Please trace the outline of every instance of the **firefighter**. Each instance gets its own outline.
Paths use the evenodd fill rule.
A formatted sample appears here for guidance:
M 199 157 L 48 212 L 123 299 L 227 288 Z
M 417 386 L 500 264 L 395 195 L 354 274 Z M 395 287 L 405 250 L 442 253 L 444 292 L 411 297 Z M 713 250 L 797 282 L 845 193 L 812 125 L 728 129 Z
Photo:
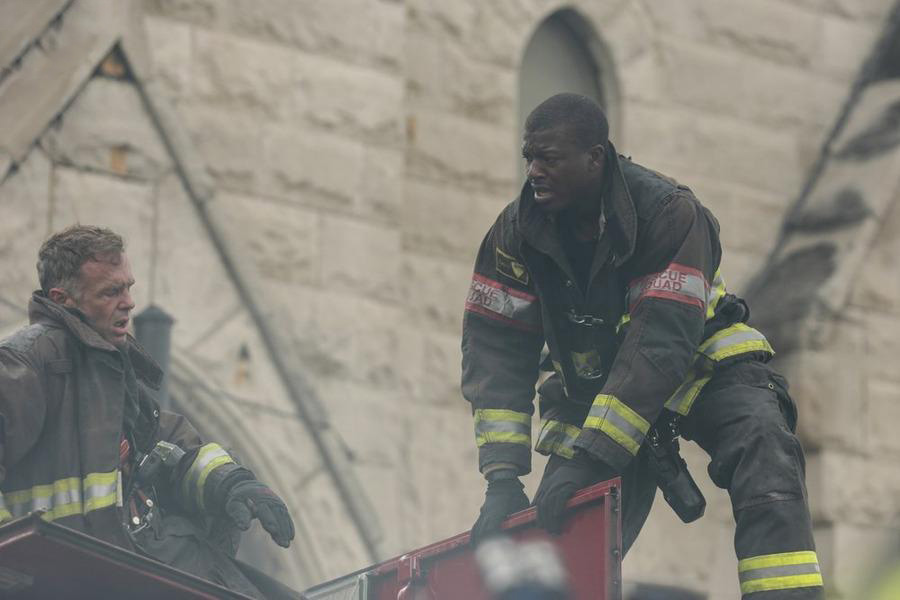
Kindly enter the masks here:
M 742 595 L 753 600 L 821 598 L 823 592 L 806 497 L 803 452 L 795 435 L 796 411 L 784 379 L 766 364 L 774 352 L 762 334 L 746 324 L 749 313 L 743 300 L 727 293 L 719 268 L 722 254 L 718 223 L 689 188 L 615 153 L 603 110 L 588 97 L 561 93 L 542 102 L 526 120 L 522 150 L 527 176 L 519 196 L 504 209 L 486 235 L 478 251 L 463 322 L 462 390 L 473 410 L 480 469 L 487 481 L 485 500 L 471 534 L 476 542 L 497 530 L 506 516 L 529 505 L 518 477 L 529 472 L 534 389 L 542 368 L 551 373 L 539 387 L 542 424 L 534 449 L 550 456 L 535 498 L 540 525 L 554 533 L 562 529 L 566 501 L 581 487 L 617 476 L 623 479 L 624 544 L 627 550 L 643 525 L 655 495 L 656 478 L 644 439 L 656 422 L 677 422 L 683 438 L 695 440 L 711 457 L 708 471 L 715 484 L 730 493 L 736 525 L 735 540 Z
M 255 517 L 279 546 L 288 547 L 294 535 L 293 523 L 284 502 L 217 443 L 204 443 L 185 417 L 160 410 L 147 389 L 159 386 L 162 371 L 127 332 L 134 304 L 130 291 L 135 282 L 121 236 L 107 229 L 77 224 L 51 236 L 41 247 L 37 265 L 41 289 L 34 293 L 29 304 L 29 325 L 0 342 L 0 522 L 43 510 L 42 517 L 126 549 L 139 552 L 252 597 L 263 597 L 258 586 L 279 590 L 280 586 L 234 560 L 240 530 L 246 530 Z

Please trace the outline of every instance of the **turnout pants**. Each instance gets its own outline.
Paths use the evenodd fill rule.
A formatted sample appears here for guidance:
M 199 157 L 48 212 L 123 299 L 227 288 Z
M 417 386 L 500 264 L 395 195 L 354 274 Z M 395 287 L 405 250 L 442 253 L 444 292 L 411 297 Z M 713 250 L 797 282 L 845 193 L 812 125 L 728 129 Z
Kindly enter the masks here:
M 822 580 L 815 552 L 805 484 L 805 462 L 802 448 L 794 433 L 796 422 L 796 407 L 788 394 L 786 381 L 769 366 L 757 361 L 744 361 L 721 368 L 704 388 L 688 415 L 681 420 L 682 437 L 697 442 L 709 455 L 708 473 L 714 483 L 729 492 L 736 526 L 734 544 L 739 564 L 739 578 L 742 597 L 748 600 L 801 600 L 823 598 Z M 623 517 L 623 541 L 626 552 L 636 538 L 649 513 L 656 491 L 655 477 L 643 448 L 622 475 Z M 536 496 L 540 495 L 548 474 L 565 462 L 563 458 L 551 456 Z

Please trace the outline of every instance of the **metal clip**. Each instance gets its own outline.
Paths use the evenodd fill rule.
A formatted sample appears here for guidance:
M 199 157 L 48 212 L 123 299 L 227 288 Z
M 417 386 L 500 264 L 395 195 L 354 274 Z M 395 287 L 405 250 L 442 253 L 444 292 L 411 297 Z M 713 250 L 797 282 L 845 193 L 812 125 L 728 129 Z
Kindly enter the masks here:
M 580 315 L 575 313 L 574 309 L 571 309 L 567 314 L 568 320 L 574 324 L 586 327 L 602 327 L 605 323 L 604 319 L 588 314 L 584 314 Z

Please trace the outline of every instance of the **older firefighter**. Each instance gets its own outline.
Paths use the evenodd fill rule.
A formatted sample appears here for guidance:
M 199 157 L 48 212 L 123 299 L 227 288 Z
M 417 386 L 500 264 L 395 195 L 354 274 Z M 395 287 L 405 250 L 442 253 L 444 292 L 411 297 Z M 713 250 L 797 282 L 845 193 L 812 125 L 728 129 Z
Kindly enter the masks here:
M 29 305 L 30 325 L 0 342 L 0 522 L 41 510 L 42 517 L 127 549 L 134 550 L 253 597 L 261 597 L 260 586 L 275 598 L 282 586 L 234 560 L 239 529 L 247 529 L 255 517 L 278 544 L 287 548 L 294 535 L 293 523 L 282 500 L 217 443 L 204 443 L 185 417 L 160 410 L 146 388 L 155 388 L 161 381 L 160 369 L 127 332 L 133 304 L 130 291 L 134 282 L 122 238 L 108 229 L 76 225 L 51 236 L 40 249 L 38 267 L 41 290 L 34 293 Z
M 650 509 L 661 472 L 645 442 L 659 424 L 680 426 L 682 438 L 695 440 L 711 457 L 708 471 L 714 483 L 730 493 L 736 525 L 735 541 L 742 595 L 753 600 L 822 598 L 822 581 L 815 552 L 804 482 L 804 455 L 794 432 L 796 412 L 784 379 L 765 364 L 774 353 L 763 335 L 745 323 L 749 314 L 743 301 L 727 293 L 719 268 L 721 256 L 718 222 L 687 187 L 618 155 L 608 139 L 608 125 L 601 108 L 588 97 L 561 93 L 540 104 L 526 120 L 523 150 L 528 175 L 519 197 L 504 209 L 486 235 L 478 252 L 464 318 L 462 390 L 473 409 L 480 468 L 488 481 L 485 500 L 472 533 L 476 541 L 495 531 L 506 516 L 529 505 L 518 477 L 529 472 L 534 388 L 542 365 L 553 372 L 539 388 L 542 425 L 535 450 L 551 455 L 535 498 L 539 522 L 550 531 L 560 531 L 566 502 L 580 487 L 619 475 L 623 478 L 625 548 L 633 543 Z M 545 343 L 550 355 L 541 358 Z

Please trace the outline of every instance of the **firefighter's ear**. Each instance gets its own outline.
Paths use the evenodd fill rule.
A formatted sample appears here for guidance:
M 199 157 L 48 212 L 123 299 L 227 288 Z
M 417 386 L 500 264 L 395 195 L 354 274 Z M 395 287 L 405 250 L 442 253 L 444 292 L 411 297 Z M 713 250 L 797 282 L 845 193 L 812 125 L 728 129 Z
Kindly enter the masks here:
M 65 306 L 69 306 L 74 305 L 74 301 L 70 294 L 65 289 L 56 287 L 50 289 L 47 295 L 50 300 L 58 304 Z
M 593 146 L 588 150 L 588 154 L 591 168 L 602 173 L 606 158 L 606 147 L 602 144 L 598 144 Z

